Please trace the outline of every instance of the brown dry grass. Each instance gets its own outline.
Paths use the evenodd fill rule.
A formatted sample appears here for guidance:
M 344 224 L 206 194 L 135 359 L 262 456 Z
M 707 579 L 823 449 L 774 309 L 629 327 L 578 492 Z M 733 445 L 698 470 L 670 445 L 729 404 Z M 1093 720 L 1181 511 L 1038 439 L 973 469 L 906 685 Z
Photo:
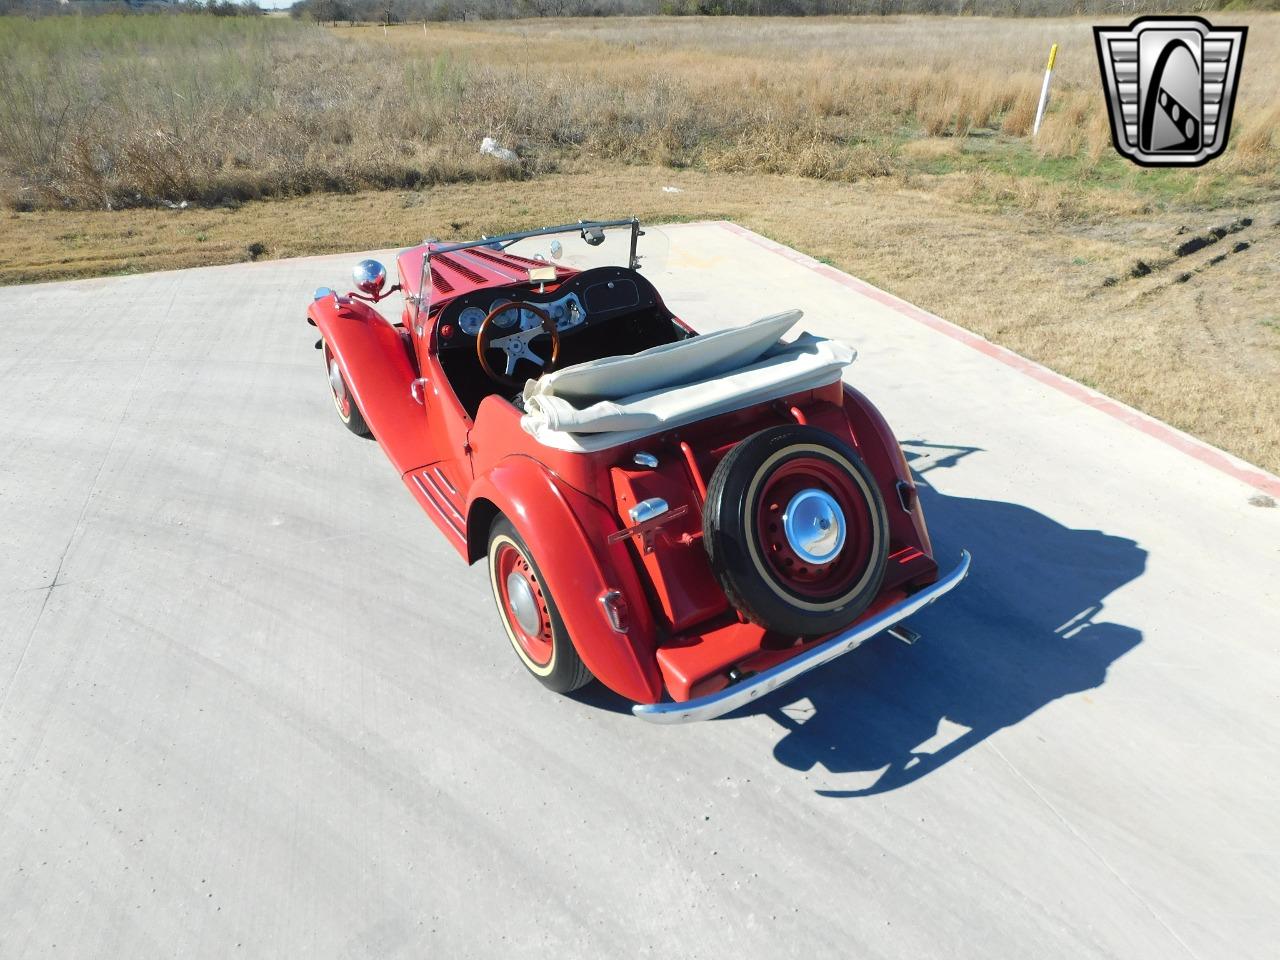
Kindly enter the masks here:
M 247 260 L 249 243 L 262 243 L 268 258 L 407 245 L 426 235 L 466 236 L 593 215 L 634 213 L 648 220 L 730 218 L 821 258 L 1273 471 L 1280 470 L 1280 325 L 1275 293 L 1280 287 L 1280 203 L 1189 216 L 1167 214 L 1047 230 L 1038 218 L 1019 212 L 977 211 L 971 200 L 882 178 L 863 184 L 824 183 L 797 177 L 597 166 L 588 171 L 549 175 L 537 183 L 454 184 L 423 191 L 396 191 L 249 203 L 237 210 L 11 213 L 0 236 L 0 283 Z M 1190 256 L 1175 257 L 1174 246 L 1240 215 L 1253 217 L 1253 224 Z M 1146 277 L 1128 276 L 1139 258 L 1154 268 Z M 660 191 L 669 183 L 683 188 L 678 195 Z
M 995 155 L 967 153 L 966 170 L 1015 158 L 1021 175 L 1059 176 L 1049 161 L 1073 158 L 1073 178 L 1116 179 L 1099 84 L 1089 21 L 949 18 L 659 18 L 499 22 L 326 29 L 290 21 L 188 17 L 0 19 L 0 190 L 11 205 L 94 208 L 219 200 L 526 177 L 587 159 L 728 171 L 784 173 L 846 182 L 915 171 L 919 160 L 907 147 L 918 137 L 957 138 L 1002 131 Z M 1229 173 L 1274 190 L 1280 161 L 1273 92 L 1280 84 L 1280 16 L 1239 15 L 1254 27 L 1237 112 L 1237 143 L 1211 169 L 1188 176 L 1192 196 L 1199 182 Z M 1033 150 L 1022 140 L 1031 126 L 1045 52 L 1053 41 L 1061 43 L 1053 105 Z M 483 136 L 492 136 L 521 153 L 516 169 L 477 154 Z M 1161 171 L 1144 177 L 1147 190 L 1161 190 Z

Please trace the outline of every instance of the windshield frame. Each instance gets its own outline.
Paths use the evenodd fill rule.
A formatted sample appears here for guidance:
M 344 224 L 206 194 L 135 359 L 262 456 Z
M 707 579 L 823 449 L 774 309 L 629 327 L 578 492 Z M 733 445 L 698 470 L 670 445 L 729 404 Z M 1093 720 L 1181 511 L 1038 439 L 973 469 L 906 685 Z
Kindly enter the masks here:
M 432 253 L 444 253 L 484 246 L 499 250 L 503 250 L 517 242 L 530 238 L 563 233 L 578 232 L 585 240 L 588 230 L 603 230 L 621 227 L 629 227 L 631 232 L 628 267 L 639 270 L 639 258 L 637 252 L 639 237 L 644 235 L 639 219 L 634 216 L 626 219 L 614 220 L 581 220 L 574 223 L 515 232 L 493 237 L 486 237 L 476 240 L 442 244 L 438 241 L 429 239 L 425 240 L 418 296 L 411 298 L 420 312 L 425 303 L 428 278 L 430 274 L 430 257 Z

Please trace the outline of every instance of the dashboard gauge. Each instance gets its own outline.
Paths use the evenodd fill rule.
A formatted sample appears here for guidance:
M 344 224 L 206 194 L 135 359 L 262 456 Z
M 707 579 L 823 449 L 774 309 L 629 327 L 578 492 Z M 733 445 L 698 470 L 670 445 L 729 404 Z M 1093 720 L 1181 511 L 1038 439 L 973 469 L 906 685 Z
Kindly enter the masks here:
M 486 315 L 485 311 L 477 307 L 468 307 L 462 311 L 457 321 L 463 332 L 471 336 L 477 335 Z
M 494 319 L 494 323 L 500 328 L 507 329 L 514 325 L 519 318 L 520 311 L 516 310 L 511 310 L 497 315 Z M 490 307 L 490 312 L 497 310 L 502 306 L 513 302 L 508 299 L 498 299 L 493 302 Z

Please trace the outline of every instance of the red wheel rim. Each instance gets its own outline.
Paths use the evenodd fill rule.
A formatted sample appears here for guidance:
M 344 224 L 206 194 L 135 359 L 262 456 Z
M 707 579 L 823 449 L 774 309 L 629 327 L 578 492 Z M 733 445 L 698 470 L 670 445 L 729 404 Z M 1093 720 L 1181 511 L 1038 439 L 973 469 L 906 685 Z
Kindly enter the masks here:
M 324 344 L 324 357 L 335 406 L 344 421 L 349 420 L 351 415 L 351 399 L 336 360 L 326 344 Z
M 495 580 L 504 619 L 526 656 L 538 667 L 544 667 L 551 662 L 554 652 L 552 625 L 546 596 L 536 573 L 525 556 L 511 544 L 505 543 L 499 547 L 494 562 Z
M 867 499 L 856 479 L 840 464 L 820 457 L 800 456 L 783 462 L 764 480 L 756 501 L 755 519 L 765 564 L 777 583 L 788 591 L 806 600 L 820 601 L 839 597 L 853 587 L 862 576 L 870 560 L 874 540 L 871 514 Z M 815 564 L 799 555 L 789 542 L 784 530 L 783 516 L 792 498 L 807 489 L 823 491 L 834 499 L 843 515 L 845 530 L 844 544 L 833 560 L 823 564 Z

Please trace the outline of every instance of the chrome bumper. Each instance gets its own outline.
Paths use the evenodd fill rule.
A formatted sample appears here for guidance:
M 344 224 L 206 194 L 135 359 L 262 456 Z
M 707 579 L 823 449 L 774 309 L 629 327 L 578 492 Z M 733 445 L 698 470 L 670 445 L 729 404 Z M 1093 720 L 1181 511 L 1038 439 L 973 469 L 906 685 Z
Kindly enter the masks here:
M 635 705 L 631 708 L 636 716 L 654 723 L 672 724 L 712 719 L 730 712 L 779 688 L 800 676 L 854 649 L 864 641 L 896 624 L 950 591 L 966 577 L 970 564 L 970 554 L 962 549 L 960 563 L 945 576 L 912 596 L 793 658 L 768 670 L 716 693 L 687 701 Z

